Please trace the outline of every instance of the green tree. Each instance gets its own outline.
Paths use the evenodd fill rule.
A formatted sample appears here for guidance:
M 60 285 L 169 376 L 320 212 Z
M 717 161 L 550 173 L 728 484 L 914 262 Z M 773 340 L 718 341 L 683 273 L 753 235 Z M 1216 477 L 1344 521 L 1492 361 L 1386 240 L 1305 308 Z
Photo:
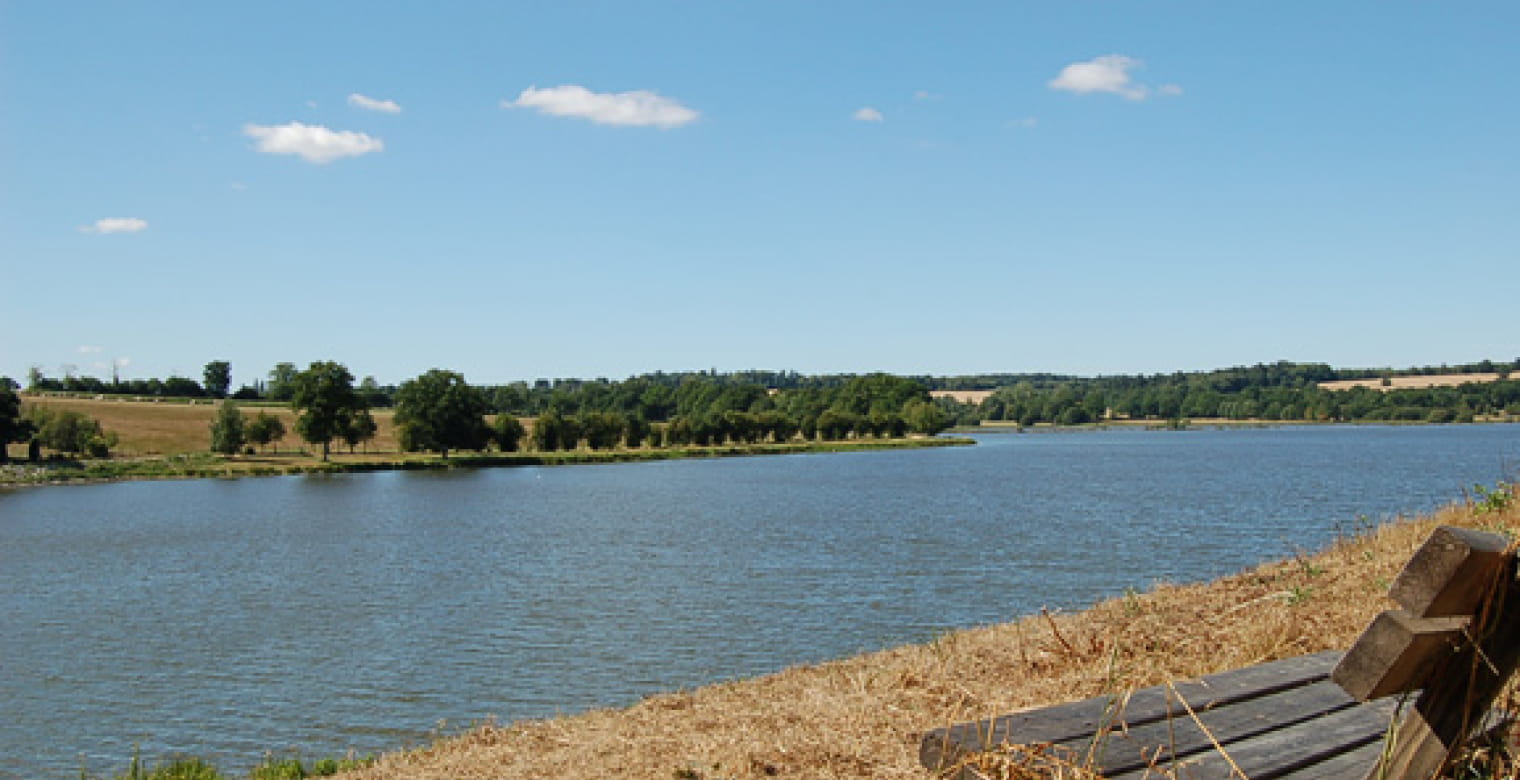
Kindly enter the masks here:
M 939 433 L 949 427 L 950 423 L 949 417 L 941 407 L 936 403 L 919 400 L 913 400 L 904 405 L 902 415 L 906 422 L 908 429 L 914 433 L 931 436 Z
M 0 384 L 0 465 L 9 462 L 7 447 L 10 443 L 27 441 L 34 433 L 34 424 L 22 415 L 20 398 L 8 384 Z
M 262 448 L 272 443 L 276 443 L 286 435 L 286 430 L 282 421 L 277 417 L 261 410 L 252 420 L 247 422 L 245 426 L 245 436 L 247 441 Z
M 295 380 L 299 372 L 294 363 L 283 362 L 277 363 L 268 375 L 269 379 L 266 390 L 267 397 L 272 400 L 289 401 L 293 399 L 295 392 Z
M 638 448 L 644 445 L 651 437 L 652 429 L 649 423 L 643 418 L 638 416 L 625 417 L 624 436 L 624 445 L 630 448 Z
M 246 441 L 245 425 L 242 413 L 236 404 L 231 401 L 224 401 L 220 406 L 218 412 L 210 425 L 211 451 L 227 455 L 235 454 L 240 450 Z
M 436 450 L 446 459 L 450 449 L 482 449 L 490 437 L 490 432 L 484 421 L 487 405 L 484 393 L 466 382 L 463 376 L 455 372 L 433 369 L 418 377 L 403 383 L 397 391 L 395 420 L 404 448 Z
M 109 456 L 109 450 L 118 442 L 115 434 L 104 431 L 96 420 L 76 411 L 70 410 L 54 411 L 43 409 L 35 409 L 32 420 L 37 429 L 36 441 L 42 446 L 69 455 L 87 454 L 93 457 L 103 458 Z
M 359 395 L 367 407 L 371 408 L 389 406 L 389 398 L 384 388 L 380 386 L 373 376 L 365 376 L 361 381 L 358 387 Z
M 517 417 L 509 413 L 500 413 L 496 418 L 492 427 L 492 436 L 501 452 L 517 452 L 525 432 L 524 427 Z
M 231 385 L 231 373 L 230 362 L 223 360 L 214 360 L 207 363 L 204 368 L 202 386 L 207 394 L 216 398 L 223 398 L 227 396 Z
M 582 432 L 589 448 L 594 450 L 614 448 L 624 435 L 626 424 L 622 415 L 615 412 L 588 412 L 581 416 Z
M 312 362 L 308 369 L 295 375 L 291 383 L 293 387 L 291 403 L 298 415 L 296 426 L 297 433 L 307 442 L 322 445 L 322 460 L 328 460 L 332 440 L 340 436 L 351 415 L 364 408 L 353 386 L 353 376 L 345 366 L 331 361 Z
M 344 421 L 341 431 L 341 437 L 348 446 L 351 455 L 355 448 L 373 439 L 377 433 L 379 427 L 368 408 L 360 408 L 351 413 Z

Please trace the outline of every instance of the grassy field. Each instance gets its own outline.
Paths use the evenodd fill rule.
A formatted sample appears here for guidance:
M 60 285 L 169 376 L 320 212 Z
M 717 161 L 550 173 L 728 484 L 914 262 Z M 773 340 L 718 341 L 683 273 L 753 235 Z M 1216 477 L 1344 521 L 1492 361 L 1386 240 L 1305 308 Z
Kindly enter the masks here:
M 344 776 L 357 780 L 535 777 L 621 777 L 705 780 L 748 778 L 928 778 L 917 762 L 918 735 L 936 727 L 1063 701 L 1110 693 L 1321 650 L 1346 648 L 1375 613 L 1394 606 L 1384 595 L 1393 576 L 1436 524 L 1454 524 L 1502 531 L 1513 537 L 1520 524 L 1520 500 L 1510 487 L 1505 499 L 1455 506 L 1435 514 L 1362 531 L 1318 553 L 1274 562 L 1204 585 L 1160 585 L 1149 592 L 1113 598 L 1077 614 L 1034 615 L 1009 623 L 951 633 L 927 644 L 902 647 L 829 663 L 798 667 L 771 676 L 654 696 L 626 709 L 594 711 L 556 719 L 484 726 L 421 748 L 384 755 L 373 767 Z
M 1504 377 L 1496 373 L 1470 373 L 1462 374 L 1394 376 L 1389 378 L 1387 384 L 1380 378 L 1352 380 L 1337 380 L 1318 383 L 1319 388 L 1327 390 L 1344 390 L 1361 387 L 1385 391 L 1400 389 L 1421 389 L 1437 387 L 1455 387 L 1470 383 L 1484 383 L 1498 381 Z
M 216 412 L 216 404 L 210 401 L 186 402 L 160 402 L 132 400 L 107 396 L 96 398 L 23 395 L 23 404 L 78 411 L 99 421 L 104 429 L 117 434 L 120 440 L 113 454 L 124 457 L 207 452 L 210 443 L 209 429 Z M 242 406 L 245 418 L 263 412 L 276 416 L 283 422 L 287 432 L 286 437 L 272 446 L 275 452 L 295 453 L 307 446 L 295 433 L 295 415 L 288 405 L 260 405 Z M 392 410 L 380 409 L 373 412 L 378 428 L 377 437 L 365 447 L 370 450 L 395 452 L 397 448 Z M 11 455 L 24 455 L 24 446 L 12 444 Z

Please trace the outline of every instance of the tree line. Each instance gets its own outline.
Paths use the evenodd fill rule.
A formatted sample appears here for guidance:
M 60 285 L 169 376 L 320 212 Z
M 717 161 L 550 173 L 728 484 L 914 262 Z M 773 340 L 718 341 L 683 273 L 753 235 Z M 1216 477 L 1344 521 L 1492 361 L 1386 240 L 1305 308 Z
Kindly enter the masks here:
M 335 441 L 354 449 L 373 439 L 378 429 L 370 409 L 394 406 L 400 446 L 409 451 L 502 450 L 704 445 L 935 434 L 954 424 L 975 424 L 984 420 L 1073 425 L 1117 419 L 1166 420 L 1217 418 L 1292 421 L 1398 421 L 1465 422 L 1492 415 L 1520 416 L 1520 382 L 1508 377 L 1520 364 L 1488 361 L 1442 368 L 1443 372 L 1498 373 L 1504 380 L 1451 387 L 1324 390 L 1319 384 L 1338 379 L 1430 375 L 1431 367 L 1395 371 L 1337 370 L 1324 364 L 1280 362 L 1202 372 L 1082 378 L 1051 374 L 998 374 L 932 378 L 880 374 L 807 376 L 792 372 L 656 372 L 622 380 L 543 379 L 499 385 L 470 385 L 459 373 L 436 369 L 396 386 L 381 385 L 370 376 L 358 381 L 343 364 L 320 360 L 303 369 L 279 362 L 264 378 L 231 392 L 231 363 L 208 361 L 200 383 L 186 378 L 102 382 L 88 378 L 50 379 L 34 368 L 28 377 L 31 391 L 95 392 L 112 391 L 285 402 L 297 411 L 296 433 L 328 456 Z M 107 453 L 115 439 L 80 413 L 37 411 L 21 416 L 14 382 L 0 376 L 0 440 L 29 442 L 65 453 Z M 246 420 L 240 408 L 224 405 L 212 427 L 212 450 L 229 453 L 278 441 L 286 432 L 279 419 L 263 411 Z M 929 396 L 929 389 L 974 387 L 989 380 L 1004 383 L 979 406 Z M 535 418 L 531 428 L 517 418 Z
M 1249 420 L 1344 422 L 1379 421 L 1470 422 L 1479 417 L 1507 414 L 1520 417 L 1520 381 L 1508 379 L 1449 387 L 1324 389 L 1318 384 L 1340 377 L 1316 364 L 1280 363 L 1197 373 L 1134 377 L 1104 377 L 1060 382 L 1042 387 L 1027 381 L 999 389 L 981 404 L 979 412 L 983 419 L 1016 422 L 1026 426 L 1040 423 L 1079 424 L 1115 419 L 1175 420 L 1198 418 Z M 1486 372 L 1508 377 L 1513 365 L 1501 364 Z
M 626 447 L 778 443 L 794 440 L 901 437 L 910 433 L 933 436 L 949 427 L 953 419 L 919 382 L 885 374 L 861 375 L 836 386 L 779 390 L 755 384 L 716 381 L 708 377 L 688 376 L 677 386 L 632 380 L 625 383 L 588 383 L 554 388 L 529 429 L 513 410 L 499 407 L 501 389 L 472 386 L 457 372 L 435 369 L 402 383 L 394 392 L 395 424 L 400 445 L 406 451 L 436 451 L 446 459 L 452 450 L 484 450 L 492 446 L 510 453 L 526 445 L 540 451 Z M 288 377 L 289 402 L 297 414 L 296 432 L 328 458 L 332 442 L 343 439 L 352 447 L 374 437 L 376 430 L 369 397 L 354 385 L 354 375 L 342 364 L 322 360 Z M 231 454 L 252 443 L 267 443 L 267 425 L 279 422 L 265 412 L 249 423 L 233 400 L 224 402 L 211 426 L 212 450 Z

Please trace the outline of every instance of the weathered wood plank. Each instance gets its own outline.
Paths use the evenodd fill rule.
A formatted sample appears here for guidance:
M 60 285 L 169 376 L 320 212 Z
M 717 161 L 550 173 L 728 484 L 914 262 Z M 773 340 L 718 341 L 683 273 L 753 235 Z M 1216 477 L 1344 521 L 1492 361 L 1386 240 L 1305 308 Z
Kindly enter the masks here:
M 1426 689 L 1399 726 L 1398 734 L 1386 764 L 1369 771 L 1368 778 L 1423 778 L 1435 775 L 1485 715 L 1498 693 L 1520 663 L 1520 588 L 1514 580 L 1514 563 L 1512 559 L 1499 573 L 1502 585 L 1497 588 L 1487 611 L 1479 615 L 1470 631 L 1482 652 L 1476 652 L 1470 647 L 1441 663 L 1431 675 Z
M 1436 617 L 1474 614 L 1497 569 L 1504 564 L 1509 541 L 1502 535 L 1449 526 L 1437 527 L 1415 553 L 1394 581 L 1389 594 L 1394 601 L 1417 617 Z
M 1176 776 L 1181 780 L 1224 780 L 1231 777 L 1239 778 L 1232 767 L 1232 761 L 1252 780 L 1269 780 L 1290 776 L 1299 771 L 1302 777 L 1320 778 L 1324 762 L 1342 753 L 1376 743 L 1384 736 L 1395 708 L 1394 699 L 1384 699 L 1337 711 L 1263 734 L 1224 744 L 1228 757 L 1216 751 L 1200 753 L 1179 763 Z M 1139 780 L 1147 770 L 1141 769 L 1110 776 L 1110 780 Z
M 1380 613 L 1366 628 L 1332 672 L 1331 678 L 1355 699 L 1362 701 L 1423 688 L 1425 680 L 1438 661 L 1452 654 L 1460 645 L 1468 617 L 1419 618 L 1405 610 L 1393 610 Z
M 1131 728 L 1169 717 L 1169 694 L 1163 686 L 1138 690 L 1122 701 L 1111 695 L 1010 714 L 1002 717 L 951 726 L 926 733 L 920 741 L 920 761 L 932 770 L 951 766 L 965 756 L 1003 743 L 1024 744 L 1067 741 L 1092 735 L 1121 722 Z M 1327 651 L 1205 676 L 1196 680 L 1176 683 L 1174 688 L 1197 711 L 1302 686 L 1326 679 L 1342 653 Z
M 1384 739 L 1378 739 L 1357 748 L 1331 756 L 1319 762 L 1302 768 L 1285 777 L 1319 780 L 1364 780 L 1368 767 L 1376 765 L 1385 747 Z
M 1059 743 L 1062 747 L 1096 760 L 1081 762 L 1099 768 L 1103 774 L 1118 774 L 1154 763 L 1165 766 L 1174 758 L 1182 759 L 1214 750 L 1214 744 L 1179 702 L 1169 718 L 1109 733 L 1098 745 L 1093 745 L 1091 737 Z M 1225 745 L 1354 706 L 1358 704 L 1335 684 L 1327 680 L 1281 692 L 1208 709 L 1201 708 L 1192 702 L 1188 702 L 1214 739 Z

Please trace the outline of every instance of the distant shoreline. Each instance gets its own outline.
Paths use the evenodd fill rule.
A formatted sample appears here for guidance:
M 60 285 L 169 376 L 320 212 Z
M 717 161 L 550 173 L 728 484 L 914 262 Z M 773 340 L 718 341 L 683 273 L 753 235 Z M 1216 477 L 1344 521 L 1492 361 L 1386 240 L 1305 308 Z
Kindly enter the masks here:
M 128 481 L 250 477 L 478 468 L 585 465 L 813 453 L 830 453 L 973 445 L 975 441 L 960 437 L 925 437 L 921 438 L 879 439 L 659 448 L 472 454 L 456 455 L 446 459 L 434 455 L 398 456 L 394 453 L 335 454 L 326 462 L 304 454 L 219 456 L 208 453 L 193 453 L 138 458 L 71 461 L 45 461 L 40 464 L 18 461 L 0 467 L 0 489 L 39 486 L 93 484 Z

